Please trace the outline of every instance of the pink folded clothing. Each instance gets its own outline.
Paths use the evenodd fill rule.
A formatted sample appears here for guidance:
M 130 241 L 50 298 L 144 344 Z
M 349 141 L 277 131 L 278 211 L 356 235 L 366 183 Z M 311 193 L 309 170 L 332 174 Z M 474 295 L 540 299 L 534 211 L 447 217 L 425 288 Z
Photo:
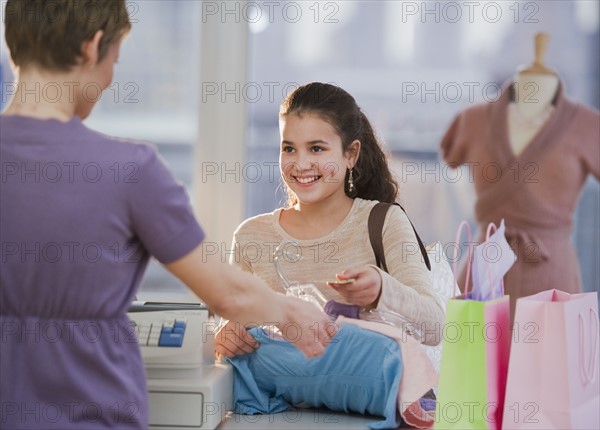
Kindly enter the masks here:
M 420 399 L 434 387 L 438 385 L 438 376 L 430 360 L 418 341 L 405 333 L 402 329 L 380 323 L 339 316 L 336 321 L 339 325 L 344 324 L 352 324 L 387 336 L 393 339 L 399 344 L 404 366 L 403 376 L 400 384 L 398 398 L 398 410 L 407 424 L 419 428 L 432 428 L 435 420 L 435 410 L 426 410 L 421 404 Z

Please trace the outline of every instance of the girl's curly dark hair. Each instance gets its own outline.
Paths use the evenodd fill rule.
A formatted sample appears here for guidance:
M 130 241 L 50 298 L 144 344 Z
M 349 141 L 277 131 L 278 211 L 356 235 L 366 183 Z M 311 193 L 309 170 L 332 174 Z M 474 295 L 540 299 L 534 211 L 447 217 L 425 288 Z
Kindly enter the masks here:
M 349 169 L 345 173 L 345 192 L 350 197 L 391 203 L 395 202 L 398 196 L 399 188 L 398 184 L 391 174 L 386 157 L 368 119 L 348 92 L 337 86 L 323 83 L 314 82 L 302 86 L 291 92 L 281 105 L 279 114 L 281 118 L 294 114 L 300 115 L 307 114 L 314 114 L 331 124 L 341 138 L 344 153 L 346 153 L 351 143 L 357 139 L 361 143 L 360 154 L 353 169 L 353 175 L 354 191 L 350 192 L 348 186 Z M 288 203 L 291 207 L 297 203 L 297 197 L 288 189 Z

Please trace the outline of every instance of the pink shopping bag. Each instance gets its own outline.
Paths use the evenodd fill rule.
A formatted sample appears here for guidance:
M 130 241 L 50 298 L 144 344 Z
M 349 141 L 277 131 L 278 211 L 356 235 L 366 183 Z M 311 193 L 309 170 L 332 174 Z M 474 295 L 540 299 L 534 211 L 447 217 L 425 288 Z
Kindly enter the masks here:
M 600 429 L 600 389 L 598 371 L 599 326 L 597 293 L 570 294 L 556 290 L 550 290 L 517 300 L 508 374 L 503 421 L 503 427 L 508 429 Z

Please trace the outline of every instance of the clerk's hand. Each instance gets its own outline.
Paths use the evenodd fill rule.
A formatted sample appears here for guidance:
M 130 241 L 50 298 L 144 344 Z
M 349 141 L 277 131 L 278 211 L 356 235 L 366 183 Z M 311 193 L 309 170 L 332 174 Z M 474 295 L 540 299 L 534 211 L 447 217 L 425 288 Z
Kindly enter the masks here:
M 313 358 L 321 355 L 325 352 L 325 348 L 330 344 L 331 338 L 335 336 L 337 332 L 337 325 L 329 319 L 329 317 L 313 304 L 296 298 L 277 294 L 277 300 L 274 306 L 277 306 L 281 313 L 280 319 L 274 323 L 278 328 L 284 338 L 285 338 L 301 351 L 302 351 L 307 358 Z
M 335 276 L 340 281 L 348 280 L 352 282 L 344 283 L 327 283 L 327 285 L 337 291 L 344 300 L 348 303 L 364 307 L 375 306 L 381 293 L 382 285 L 382 279 L 380 274 L 377 269 L 372 266 L 363 266 L 349 269 Z
M 228 321 L 215 335 L 215 351 L 216 353 L 229 358 L 239 355 L 250 353 L 259 347 L 259 343 L 250 335 L 244 326 L 239 323 Z

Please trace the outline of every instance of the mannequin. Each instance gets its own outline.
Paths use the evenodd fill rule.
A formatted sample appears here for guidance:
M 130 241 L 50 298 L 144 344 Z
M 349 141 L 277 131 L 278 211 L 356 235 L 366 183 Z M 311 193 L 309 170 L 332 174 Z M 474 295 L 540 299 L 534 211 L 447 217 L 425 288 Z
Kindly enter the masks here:
M 544 33 L 538 33 L 535 37 L 535 61 L 531 66 L 519 70 L 514 78 L 513 95 L 513 102 L 509 105 L 508 118 L 509 140 L 514 154 L 519 155 L 533 138 L 538 133 L 554 110 L 554 101 L 559 85 L 559 79 L 555 71 L 545 66 L 543 62 L 543 58 L 548 42 L 548 36 Z
M 506 226 L 506 237 L 518 259 L 504 278 L 505 291 L 510 297 L 513 317 L 516 299 L 553 288 L 572 293 L 582 292 L 577 255 L 570 239 L 579 194 L 589 174 L 600 179 L 600 114 L 597 110 L 573 101 L 566 96 L 559 77 L 554 71 L 544 66 L 542 59 L 548 37 L 539 33 L 536 37 L 536 58 L 533 65 L 517 72 L 514 80 L 505 84 L 500 99 L 492 103 L 477 103 L 457 114 L 442 140 L 441 145 L 444 160 L 452 167 L 471 164 L 476 197 L 474 213 L 481 232 L 485 232 L 488 224 L 493 221 L 496 225 L 504 218 Z M 464 285 L 464 272 L 458 285 Z M 479 241 L 486 239 L 481 235 Z

